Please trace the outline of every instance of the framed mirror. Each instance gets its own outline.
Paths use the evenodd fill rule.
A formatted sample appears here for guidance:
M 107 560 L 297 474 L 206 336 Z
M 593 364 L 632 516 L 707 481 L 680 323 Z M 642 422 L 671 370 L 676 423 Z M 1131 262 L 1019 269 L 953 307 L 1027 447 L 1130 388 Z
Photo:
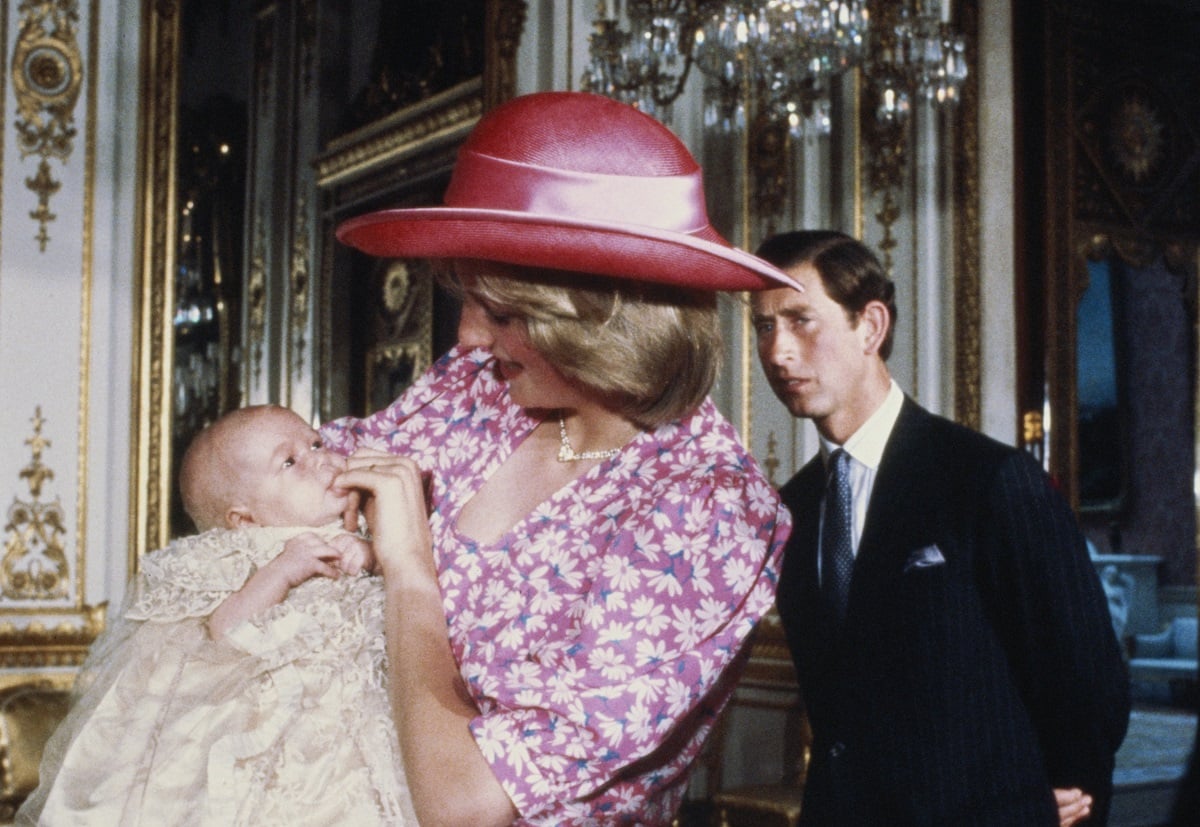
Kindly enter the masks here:
M 524 0 L 405 0 L 401 2 L 298 0 L 270 3 L 144 2 L 141 7 L 143 33 L 138 298 L 133 443 L 130 570 L 142 554 L 192 529 L 181 509 L 173 478 L 182 450 L 200 428 L 234 406 L 268 401 L 286 405 L 315 420 L 360 408 L 398 391 L 432 356 L 430 315 L 439 311 L 419 287 L 429 276 L 414 273 L 407 283 L 390 263 L 354 282 L 336 267 L 332 223 L 348 212 L 416 197 L 440 198 L 432 157 L 452 157 L 454 147 L 485 107 L 513 94 L 516 52 L 526 12 Z M 366 337 L 353 338 L 357 320 L 345 315 L 357 284 L 368 284 L 397 302 L 389 318 L 368 320 Z M 412 130 L 431 129 L 437 140 L 423 138 Z
M 1200 32 L 1200 13 L 1184 4 L 1152 0 L 1137 5 L 1022 4 L 1020 14 L 1032 16 L 1028 30 L 1045 32 L 1043 40 L 1019 44 L 1018 98 L 1027 108 L 1023 115 L 1027 178 L 1021 186 L 1022 264 L 1021 409 L 1027 420 L 1026 446 L 1041 456 L 1056 483 L 1078 511 L 1083 529 L 1099 553 L 1161 557 L 1160 587 L 1194 588 L 1197 565 L 1197 361 L 1197 251 L 1200 247 L 1200 204 L 1195 197 L 1200 151 L 1191 126 L 1200 114 L 1194 93 L 1200 60 L 1192 45 Z
M 1127 497 L 1129 465 L 1129 408 L 1127 386 L 1126 330 L 1124 323 L 1126 272 L 1120 258 L 1100 248 L 1086 258 L 1084 279 L 1076 310 L 1077 439 L 1079 448 L 1078 478 L 1079 508 L 1086 511 L 1120 513 Z

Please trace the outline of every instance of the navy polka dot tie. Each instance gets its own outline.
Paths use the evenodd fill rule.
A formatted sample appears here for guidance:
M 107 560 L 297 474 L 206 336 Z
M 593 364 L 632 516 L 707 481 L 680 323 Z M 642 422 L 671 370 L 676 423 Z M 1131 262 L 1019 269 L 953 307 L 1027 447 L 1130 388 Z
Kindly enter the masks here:
M 832 608 L 839 623 L 844 619 L 854 561 L 852 546 L 852 502 L 849 472 L 850 456 L 842 449 L 837 449 L 830 455 L 821 543 L 821 578 L 822 592 Z

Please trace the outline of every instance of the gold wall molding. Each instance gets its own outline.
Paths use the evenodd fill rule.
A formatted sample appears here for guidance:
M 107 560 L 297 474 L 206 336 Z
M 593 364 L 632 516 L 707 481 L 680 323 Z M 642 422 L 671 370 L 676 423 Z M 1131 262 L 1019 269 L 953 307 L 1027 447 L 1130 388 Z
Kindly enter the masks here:
M 14 127 L 22 160 L 32 156 L 40 157 L 35 175 L 25 178 L 25 184 L 37 197 L 37 207 L 28 214 L 38 225 L 37 239 L 40 251 L 44 253 L 50 238 L 47 225 L 57 217 L 50 209 L 50 199 L 61 187 L 61 182 L 54 178 L 49 161 L 54 158 L 65 164 L 73 151 L 75 135 L 74 113 L 83 81 L 83 60 L 77 41 L 79 10 L 77 0 L 25 0 L 19 7 L 21 21 L 12 59 L 12 81 L 17 103 L 17 116 Z
M 417 133 L 397 134 L 387 128 L 396 121 L 367 125 L 349 144 L 368 133 L 374 144 L 340 153 L 325 146 L 316 162 L 318 190 L 309 196 L 309 268 L 300 292 L 293 281 L 272 288 L 275 271 L 296 263 L 295 253 L 289 245 L 279 248 L 280 256 L 269 255 L 286 233 L 299 237 L 297 217 L 280 225 L 266 219 L 272 206 L 247 206 L 245 271 L 242 283 L 243 354 L 237 383 L 243 390 L 274 370 L 310 373 L 322 413 L 327 412 L 332 333 L 322 308 L 332 271 L 326 269 L 326 251 L 335 245 L 324 199 L 336 179 L 338 194 L 353 198 L 367 187 L 400 187 L 434 168 L 428 154 L 447 152 L 468 133 L 489 101 L 510 96 L 516 77 L 515 57 L 527 6 L 523 0 L 485 0 L 480 5 L 488 28 L 483 75 L 466 81 L 473 91 L 455 102 L 440 124 L 417 117 Z M 170 390 L 176 350 L 171 322 L 175 301 L 179 188 L 178 174 L 180 86 L 184 79 L 181 27 L 188 4 L 182 0 L 141 0 L 137 243 L 139 255 L 135 286 L 137 300 L 132 438 L 129 569 L 135 571 L 141 554 L 166 544 L 171 536 L 173 410 Z M 321 84 L 321 14 L 341 12 L 315 0 L 295 0 L 297 43 L 277 42 L 286 33 L 276 26 L 255 24 L 250 109 L 269 110 L 278 97 L 275 92 L 293 79 L 300 90 Z M 304 358 L 289 366 L 264 363 L 269 344 L 283 355 L 300 342 Z M 302 343 L 286 319 L 302 300 L 306 317 L 319 316 L 304 330 Z M 294 78 L 275 73 L 281 54 L 299 48 Z M 274 0 L 252 3 L 255 21 L 278 14 L 282 5 Z M 426 113 L 447 102 L 436 96 L 415 106 Z M 376 170 L 396 178 L 367 183 Z M 385 170 L 379 168 L 384 155 L 396 162 Z M 307 156 L 296 163 L 308 175 Z M 398 119 L 413 118 L 411 107 Z M 276 319 L 286 320 L 276 332 Z
M 86 95 L 85 159 L 81 271 L 79 367 L 78 403 L 77 407 L 78 437 L 76 508 L 76 565 L 77 595 L 82 602 L 86 571 L 88 491 L 89 487 L 88 460 L 92 333 L 90 324 L 92 303 L 96 160 L 97 152 L 97 88 L 99 53 L 99 0 L 92 0 L 89 19 L 87 88 Z
M 292 243 L 291 266 L 289 270 L 292 341 L 292 375 L 302 375 L 305 367 L 305 351 L 307 340 L 311 279 L 310 259 L 312 247 L 312 241 L 309 229 L 312 223 L 312 207 L 306 195 L 301 193 L 295 210 Z
M 981 263 L 980 246 L 981 224 L 981 200 L 979 184 L 979 0 L 961 0 L 957 4 L 959 26 L 966 42 L 965 59 L 968 66 L 974 67 L 963 84 L 957 115 L 954 122 L 954 178 L 956 191 L 953 204 L 955 249 L 953 281 L 955 340 L 954 365 L 955 378 L 954 417 L 959 423 L 978 430 L 982 424 L 982 374 Z
M 54 470 L 43 462 L 43 454 L 53 443 L 42 433 L 45 422 L 40 405 L 35 408 L 32 436 L 25 439 L 25 444 L 30 447 L 31 459 L 18 475 L 28 486 L 30 497 L 26 500 L 15 497 L 7 512 L 7 521 L 4 527 L 4 549 L 0 564 L 0 598 L 6 602 L 25 601 L 59 601 L 70 595 L 71 572 L 66 553 L 67 522 L 60 498 L 56 496 L 51 500 L 43 500 L 43 488 L 56 477 Z
M 490 108 L 514 96 L 516 91 L 516 55 L 520 42 L 527 13 L 527 0 L 489 0 L 485 5 L 485 65 L 483 77 L 484 88 L 483 93 L 485 108 Z
M 463 137 L 474 126 L 483 110 L 481 79 L 475 78 L 332 141 L 316 164 L 318 188 L 331 188 L 345 181 L 356 179 L 370 171 L 412 155 L 422 154 L 429 145 Z
M 175 302 L 173 274 L 177 259 L 176 240 L 177 169 L 180 6 L 170 0 L 145 0 L 142 17 L 141 142 L 139 157 L 139 226 L 141 249 L 136 290 L 138 305 L 137 357 L 133 391 L 135 401 L 132 443 L 130 572 L 136 569 L 139 554 L 164 545 L 169 538 L 169 470 L 171 405 L 168 392 L 174 347 L 171 313 Z
M 48 253 L 50 222 L 59 218 L 51 208 L 51 198 L 59 193 L 71 193 L 69 241 L 55 246 L 69 254 L 66 259 L 45 264 L 56 271 L 79 272 L 67 302 L 21 308 L 33 331 L 48 311 L 56 319 L 74 322 L 71 305 L 78 301 L 77 343 L 70 337 L 58 337 L 66 352 L 47 352 L 50 359 L 78 357 L 73 400 L 70 372 L 59 396 L 34 406 L 30 430 L 21 436 L 29 454 L 16 477 L 27 493 L 13 495 L 0 528 L 0 668 L 73 666 L 81 662 L 104 623 L 104 609 L 85 605 L 87 547 L 90 368 L 91 360 L 95 194 L 100 2 L 20 2 L 10 54 L 0 45 L 0 85 L 14 89 L 13 130 L 21 160 L 33 156 L 39 159 L 33 174 L 17 178 L 38 195 L 38 207 L 28 213 L 39 226 L 34 238 L 41 253 Z M 0 29 L 9 34 L 8 3 L 0 11 Z M 56 179 L 52 161 L 62 163 L 65 182 Z M 40 275 L 36 272 L 16 273 L 17 283 Z M 60 468 L 51 463 L 52 454 L 59 456 Z M 70 252 L 78 242 L 78 259 Z M 56 444 L 68 454 L 51 451 Z
M 247 306 L 247 339 L 250 353 L 251 371 L 254 385 L 261 381 L 263 354 L 266 335 L 267 298 L 267 268 L 266 264 L 267 244 L 264 215 L 261 206 L 254 219 L 254 238 L 251 256 L 249 273 L 246 286 Z
M 73 619 L 50 622 L 46 619 L 33 620 L 25 625 L 9 621 L 0 622 L 0 669 L 66 667 L 77 666 L 82 663 L 96 637 L 105 629 L 108 601 L 94 606 L 83 606 L 82 613 Z
M 8 61 L 8 2 L 0 2 L 0 31 L 4 35 L 0 39 L 0 159 L 5 158 L 5 153 L 7 130 L 7 114 L 8 110 L 7 101 L 8 75 L 7 71 Z M 0 215 L 2 215 L 4 185 L 3 164 L 0 162 Z M 0 232 L 0 252 L 3 248 L 2 244 L 3 238 Z M 3 283 L 2 273 L 0 274 L 0 287 Z

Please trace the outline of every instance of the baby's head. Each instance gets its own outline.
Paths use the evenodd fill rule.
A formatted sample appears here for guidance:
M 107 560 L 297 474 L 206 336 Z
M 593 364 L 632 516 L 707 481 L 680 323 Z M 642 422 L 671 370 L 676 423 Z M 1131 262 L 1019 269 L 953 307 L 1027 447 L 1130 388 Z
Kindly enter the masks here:
M 181 461 L 179 480 L 184 507 L 200 532 L 219 527 L 310 525 L 317 526 L 337 520 L 349 505 L 350 491 L 333 487 L 333 481 L 345 467 L 345 458 L 326 450 L 318 433 L 297 414 L 280 406 L 260 405 L 233 410 L 202 431 L 192 442 Z

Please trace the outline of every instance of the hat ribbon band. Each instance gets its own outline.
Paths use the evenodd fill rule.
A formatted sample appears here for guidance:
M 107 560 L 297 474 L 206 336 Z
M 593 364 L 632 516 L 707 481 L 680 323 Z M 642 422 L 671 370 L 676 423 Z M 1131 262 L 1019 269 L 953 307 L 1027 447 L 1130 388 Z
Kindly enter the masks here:
M 644 225 L 681 233 L 696 233 L 709 227 L 700 168 L 684 175 L 640 176 L 570 171 L 506 160 L 467 150 L 460 153 L 444 201 L 448 207 L 506 210 L 604 223 Z

